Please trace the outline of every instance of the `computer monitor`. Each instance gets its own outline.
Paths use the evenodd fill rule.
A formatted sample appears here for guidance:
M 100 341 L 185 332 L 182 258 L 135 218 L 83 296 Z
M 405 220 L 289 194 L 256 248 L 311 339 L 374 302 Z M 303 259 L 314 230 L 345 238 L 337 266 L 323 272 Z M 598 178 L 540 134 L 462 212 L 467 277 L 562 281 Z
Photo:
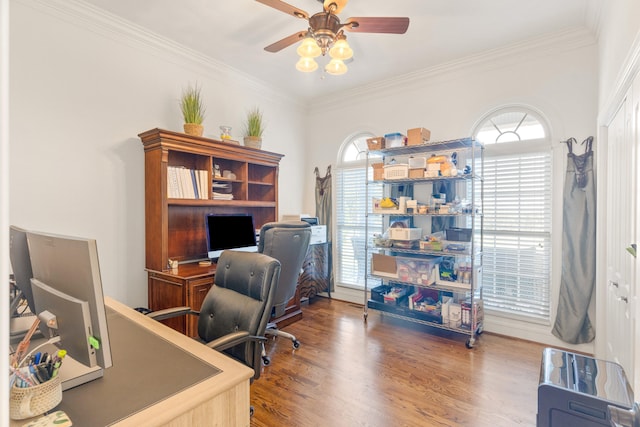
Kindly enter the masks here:
M 27 239 L 33 273 L 32 286 L 36 312 L 39 316 L 46 310 L 58 318 L 59 334 L 61 338 L 60 347 L 68 350 L 68 355 L 74 360 L 92 369 L 84 373 L 79 373 L 80 379 L 70 378 L 69 385 L 65 386 L 63 377 L 63 388 L 68 388 L 102 376 L 102 370 L 112 366 L 112 360 L 96 240 L 38 232 L 27 231 Z M 80 324 L 88 320 L 88 329 L 71 329 L 71 324 Z M 88 308 L 88 319 L 85 318 Z
M 252 215 L 242 214 L 207 214 L 205 220 L 205 224 L 207 236 L 208 256 L 211 259 L 217 259 L 224 250 L 230 249 L 242 251 L 257 252 L 256 233 Z
M 31 282 L 35 299 L 39 308 L 39 315 L 41 319 L 47 317 L 42 313 L 50 313 L 51 316 L 55 316 L 55 335 L 59 336 L 61 345 L 72 358 L 90 368 L 97 366 L 96 349 L 91 345 L 92 335 L 91 316 L 88 302 L 76 298 L 60 291 L 34 278 Z M 46 326 L 43 322 L 41 328 Z
M 30 280 L 33 276 L 26 234 L 28 231 L 13 225 L 10 228 L 10 262 L 15 284 L 20 293 L 12 303 L 11 312 L 12 317 L 16 314 L 17 306 L 21 301 L 21 298 L 25 300 L 30 311 L 35 314 L 35 308 Z

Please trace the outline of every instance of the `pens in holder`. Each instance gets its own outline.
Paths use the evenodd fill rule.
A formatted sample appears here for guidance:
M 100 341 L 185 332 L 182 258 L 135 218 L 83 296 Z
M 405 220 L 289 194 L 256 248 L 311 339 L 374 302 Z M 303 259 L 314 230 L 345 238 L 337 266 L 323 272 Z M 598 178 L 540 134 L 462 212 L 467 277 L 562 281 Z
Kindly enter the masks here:
M 22 358 L 26 352 L 29 347 L 31 338 L 35 332 L 40 323 L 40 319 L 36 318 L 33 323 L 29 330 L 23 339 L 18 345 L 16 351 L 13 355 L 11 361 L 11 366 L 18 367 L 20 363 Z
M 55 378 L 58 374 L 58 372 L 63 360 L 67 353 L 66 350 L 59 350 L 53 360 L 53 366 L 52 371 L 50 376 L 51 378 Z

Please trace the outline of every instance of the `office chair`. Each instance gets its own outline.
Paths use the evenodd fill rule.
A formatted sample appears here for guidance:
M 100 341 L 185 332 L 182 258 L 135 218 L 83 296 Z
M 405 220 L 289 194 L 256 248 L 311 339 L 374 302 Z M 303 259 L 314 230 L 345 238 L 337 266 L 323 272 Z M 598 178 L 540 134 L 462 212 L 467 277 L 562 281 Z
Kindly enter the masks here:
M 162 320 L 187 314 L 198 315 L 198 334 L 201 341 L 214 350 L 222 351 L 253 369 L 254 373 L 252 380 L 259 378 L 261 369 L 261 343 L 265 341 L 264 333 L 269 319 L 280 272 L 280 262 L 273 258 L 264 254 L 225 250 L 219 258 L 215 275 L 214 284 L 208 292 L 199 311 L 186 307 L 171 308 L 152 312 L 146 315 L 156 320 Z
M 311 229 L 308 223 L 301 221 L 268 222 L 261 227 L 258 248 L 258 252 L 268 255 L 280 261 L 281 265 L 281 271 L 271 313 L 271 320 L 284 315 L 287 304 L 295 296 L 298 280 L 307 251 L 311 235 Z M 294 335 L 279 330 L 274 322 L 270 322 L 266 327 L 265 335 L 279 336 L 291 339 L 294 349 L 299 348 L 300 344 Z M 262 360 L 265 366 L 271 363 L 262 343 Z

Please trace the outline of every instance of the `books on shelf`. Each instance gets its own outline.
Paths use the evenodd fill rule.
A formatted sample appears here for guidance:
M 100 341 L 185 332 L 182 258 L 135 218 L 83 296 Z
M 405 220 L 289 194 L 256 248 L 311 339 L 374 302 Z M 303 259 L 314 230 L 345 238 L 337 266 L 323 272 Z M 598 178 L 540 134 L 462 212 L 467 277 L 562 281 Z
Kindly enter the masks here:
M 168 166 L 167 171 L 167 198 L 199 199 L 208 199 L 208 175 L 206 170 L 200 170 L 188 169 L 184 167 Z
M 222 182 L 214 181 L 212 185 L 213 199 L 218 200 L 233 200 L 232 187 L 232 182 Z
M 214 191 L 213 194 L 213 199 L 218 200 L 233 200 L 233 194 L 230 194 L 218 193 Z

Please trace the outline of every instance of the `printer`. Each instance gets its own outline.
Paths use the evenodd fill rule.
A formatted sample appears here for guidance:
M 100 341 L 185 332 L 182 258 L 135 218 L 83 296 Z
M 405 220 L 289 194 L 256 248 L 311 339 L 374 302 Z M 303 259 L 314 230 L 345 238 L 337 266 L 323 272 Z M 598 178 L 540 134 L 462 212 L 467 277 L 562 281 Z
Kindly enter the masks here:
M 551 348 L 545 348 L 543 352 L 538 390 L 538 402 L 537 427 L 587 427 L 616 426 L 633 427 L 638 425 L 634 420 L 637 407 L 634 403 L 633 391 L 621 365 L 613 362 L 595 359 L 591 357 Z
M 307 222 L 310 226 L 311 230 L 311 236 L 309 244 L 310 245 L 322 244 L 327 242 L 327 230 L 326 225 L 319 225 L 317 217 L 312 217 L 307 214 L 294 215 L 288 214 L 290 215 L 282 215 L 282 221 L 290 221 L 294 220 Z
M 309 223 L 311 227 L 311 236 L 310 240 L 309 245 L 321 244 L 327 242 L 327 232 L 326 225 L 318 225 L 318 217 L 301 217 L 300 220 Z

